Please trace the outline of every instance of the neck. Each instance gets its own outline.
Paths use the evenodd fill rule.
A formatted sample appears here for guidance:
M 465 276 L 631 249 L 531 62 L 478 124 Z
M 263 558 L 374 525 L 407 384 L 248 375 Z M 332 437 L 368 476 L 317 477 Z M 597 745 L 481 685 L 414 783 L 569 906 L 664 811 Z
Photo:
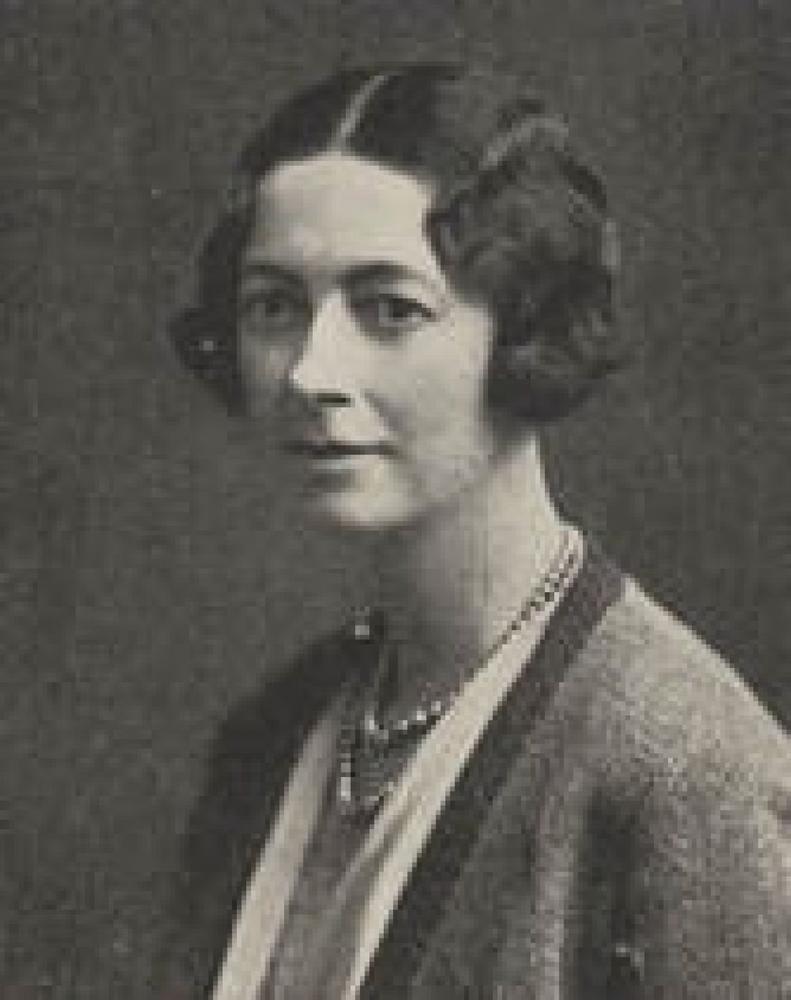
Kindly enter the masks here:
M 445 509 L 419 524 L 392 534 L 375 545 L 372 603 L 386 612 L 389 635 L 398 643 L 400 668 L 397 699 L 408 704 L 426 692 L 438 696 L 449 693 L 485 654 L 518 613 L 527 594 L 541 578 L 558 547 L 563 526 L 547 492 L 537 444 L 533 439 L 503 456 L 486 480 L 467 491 L 451 510 Z

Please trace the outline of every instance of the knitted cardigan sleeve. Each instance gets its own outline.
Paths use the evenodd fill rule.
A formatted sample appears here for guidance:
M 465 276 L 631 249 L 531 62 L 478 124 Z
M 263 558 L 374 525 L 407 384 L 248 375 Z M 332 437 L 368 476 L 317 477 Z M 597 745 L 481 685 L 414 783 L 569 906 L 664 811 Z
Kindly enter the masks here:
M 734 671 L 676 623 L 645 603 L 639 612 L 650 628 L 619 624 L 619 645 L 628 651 L 615 657 L 608 684 L 616 691 L 622 728 L 630 733 L 630 751 L 609 746 L 617 780 L 639 790 L 630 807 L 628 858 L 622 858 L 623 890 L 618 902 L 616 947 L 630 983 L 622 995 L 632 998 L 694 998 L 700 1000 L 774 1000 L 791 997 L 791 742 Z
M 655 779 L 639 816 L 624 915 L 632 924 L 627 933 L 641 965 L 643 996 L 726 1000 L 724 998 L 791 998 L 791 799 L 784 802 L 780 790 L 769 797 L 756 788 L 739 787 L 729 776 L 687 767 L 683 770 L 670 770 Z

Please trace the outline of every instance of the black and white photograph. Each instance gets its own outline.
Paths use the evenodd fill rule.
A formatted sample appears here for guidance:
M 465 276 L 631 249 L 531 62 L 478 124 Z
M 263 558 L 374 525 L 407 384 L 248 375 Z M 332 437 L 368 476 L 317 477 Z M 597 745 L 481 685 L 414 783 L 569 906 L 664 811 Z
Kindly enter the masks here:
M 791 997 L 791 693 L 789 497 L 791 10 L 780 0 L 221 0 L 6 0 L 2 11 L 7 133 L 0 159 L 3 194 L 3 502 L 2 883 L 1 996 L 17 1000 L 777 1000 Z

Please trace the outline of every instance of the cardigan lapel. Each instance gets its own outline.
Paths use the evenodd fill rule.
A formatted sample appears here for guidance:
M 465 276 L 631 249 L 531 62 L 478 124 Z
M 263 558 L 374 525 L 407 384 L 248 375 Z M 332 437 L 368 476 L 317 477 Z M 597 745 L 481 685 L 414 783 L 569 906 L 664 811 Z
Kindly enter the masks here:
M 357 669 L 355 660 L 364 652 L 343 631 L 307 650 L 287 672 L 235 707 L 222 726 L 212 748 L 206 783 L 190 817 L 183 845 L 183 868 L 174 887 L 171 926 L 163 946 L 164 980 L 188 983 L 186 996 L 204 996 L 215 978 L 230 934 L 235 909 L 244 895 L 245 886 L 268 839 L 290 775 L 304 741 L 349 670 Z M 167 998 L 183 995 L 170 987 L 160 995 Z
M 523 749 L 526 736 L 593 628 L 623 589 L 623 577 L 590 542 L 586 543 L 586 556 L 576 580 L 550 622 L 528 670 L 524 670 L 491 721 L 448 798 L 426 846 L 410 874 L 407 884 L 361 987 L 360 1000 L 381 1000 L 386 997 L 406 997 L 457 881 L 476 842 L 490 808 L 518 755 Z

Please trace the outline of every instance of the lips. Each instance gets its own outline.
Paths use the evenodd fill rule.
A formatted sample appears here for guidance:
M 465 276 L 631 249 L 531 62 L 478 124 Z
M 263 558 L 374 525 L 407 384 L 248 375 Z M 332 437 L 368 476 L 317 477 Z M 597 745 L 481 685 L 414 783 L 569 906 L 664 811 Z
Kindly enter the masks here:
M 315 458 L 340 458 L 358 455 L 385 454 L 388 450 L 385 445 L 378 443 L 361 443 L 330 440 L 296 440 L 287 443 L 286 450 L 294 454 Z

